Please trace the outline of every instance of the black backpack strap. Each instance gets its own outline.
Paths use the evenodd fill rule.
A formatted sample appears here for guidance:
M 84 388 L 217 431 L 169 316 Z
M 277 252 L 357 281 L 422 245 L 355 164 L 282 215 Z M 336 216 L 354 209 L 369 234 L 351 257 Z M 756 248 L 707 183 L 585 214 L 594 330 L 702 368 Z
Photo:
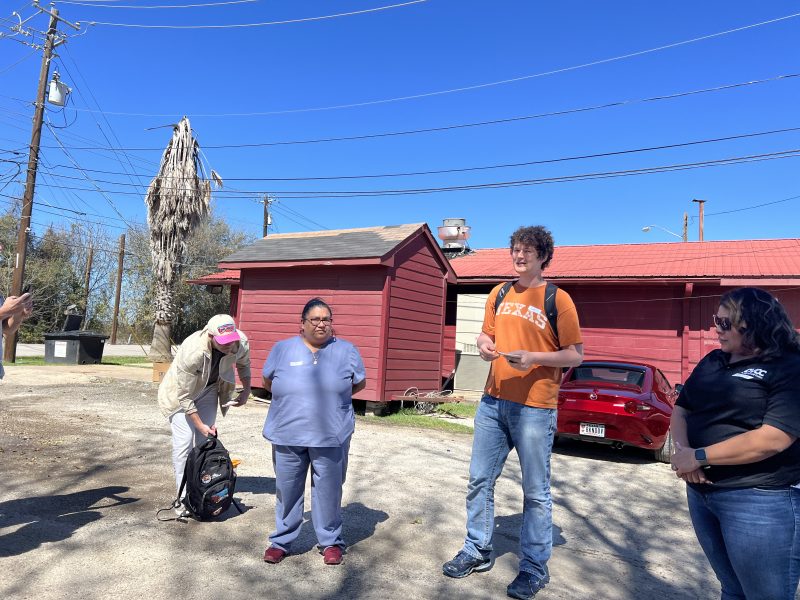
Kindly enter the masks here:
M 557 342 L 558 344 L 558 324 L 557 326 L 558 310 L 556 304 L 556 295 L 558 288 L 555 284 L 548 282 L 546 284 L 545 295 L 544 310 Z
M 497 312 L 497 310 L 508 292 L 514 284 L 516 280 L 504 283 L 502 287 L 499 291 L 496 297 L 495 302 L 495 315 Z

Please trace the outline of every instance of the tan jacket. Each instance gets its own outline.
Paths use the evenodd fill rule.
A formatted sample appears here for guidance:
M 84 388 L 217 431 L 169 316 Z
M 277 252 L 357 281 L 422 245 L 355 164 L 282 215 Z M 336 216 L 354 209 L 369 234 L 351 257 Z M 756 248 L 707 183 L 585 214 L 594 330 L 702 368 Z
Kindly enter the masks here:
M 163 415 L 168 418 L 180 411 L 191 414 L 197 411 L 193 401 L 205 388 L 210 374 L 212 355 L 211 339 L 205 328 L 192 334 L 183 341 L 158 389 L 158 402 Z M 250 379 L 250 367 L 249 344 L 245 335 L 240 331 L 241 339 L 235 352 L 223 356 L 220 362 L 217 385 L 218 389 L 218 402 L 223 415 L 229 410 L 221 405 L 230 401 L 235 391 L 235 376 L 232 366 L 236 365 L 240 380 Z

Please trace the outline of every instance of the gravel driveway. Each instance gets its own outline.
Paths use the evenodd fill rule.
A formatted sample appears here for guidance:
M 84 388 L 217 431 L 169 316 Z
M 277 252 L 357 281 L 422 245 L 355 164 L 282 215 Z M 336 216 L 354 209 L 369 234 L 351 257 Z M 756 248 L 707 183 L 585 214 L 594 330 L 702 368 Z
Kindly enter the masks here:
M 0 386 L 0 451 L 4 479 L 0 494 L 0 597 L 49 599 L 77 597 L 83 600 L 118 598 L 288 599 L 371 598 L 378 599 L 505 598 L 505 587 L 516 574 L 521 502 L 518 462 L 513 454 L 497 487 L 496 562 L 492 570 L 457 581 L 441 576 L 441 565 L 458 551 L 464 535 L 464 501 L 472 436 L 383 426 L 378 418 L 360 419 L 352 442 L 349 475 L 344 491 L 345 537 L 351 546 L 341 567 L 324 566 L 309 523 L 305 524 L 294 555 L 278 565 L 266 565 L 261 558 L 273 520 L 275 486 L 268 445 L 260 434 L 268 406 L 251 402 L 218 421 L 221 440 L 241 462 L 236 496 L 246 510 L 241 516 L 232 509 L 221 522 L 157 522 L 155 510 L 169 504 L 173 492 L 168 425 L 157 409 L 154 383 L 108 378 L 110 367 L 70 378 L 47 367 L 9 367 L 10 375 Z M 717 599 L 719 588 L 696 542 L 688 520 L 682 485 L 665 465 L 652 462 L 651 454 L 572 442 L 557 449 L 552 459 L 554 502 L 554 548 L 551 583 L 536 599 Z

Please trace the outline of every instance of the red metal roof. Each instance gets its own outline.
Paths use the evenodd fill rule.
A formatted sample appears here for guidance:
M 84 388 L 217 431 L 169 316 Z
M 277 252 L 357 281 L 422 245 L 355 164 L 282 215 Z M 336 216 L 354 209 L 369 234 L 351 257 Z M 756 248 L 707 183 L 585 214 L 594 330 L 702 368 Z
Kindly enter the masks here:
M 687 242 L 582 246 L 556 246 L 553 260 L 544 273 L 548 279 L 732 279 L 743 285 L 742 280 L 793 280 L 800 284 L 800 239 L 787 239 Z M 451 259 L 451 263 L 460 281 L 503 279 L 514 277 L 508 248 L 477 250 L 470 254 Z
M 225 285 L 238 284 L 240 280 L 240 271 L 228 269 L 219 272 L 206 275 L 195 279 L 187 280 L 188 283 L 196 285 Z

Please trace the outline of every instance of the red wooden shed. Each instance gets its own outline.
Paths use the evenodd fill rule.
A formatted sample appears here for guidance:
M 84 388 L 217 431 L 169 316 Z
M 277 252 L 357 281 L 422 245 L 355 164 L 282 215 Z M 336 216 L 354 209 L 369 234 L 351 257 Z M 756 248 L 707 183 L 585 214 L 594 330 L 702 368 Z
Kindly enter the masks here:
M 558 246 L 544 276 L 570 293 L 577 307 L 583 332 L 585 357 L 645 361 L 658 366 L 673 383 L 683 382 L 700 359 L 719 344 L 711 320 L 721 294 L 736 287 L 757 286 L 772 292 L 783 303 L 796 326 L 800 324 L 800 239 L 685 242 L 588 246 Z M 452 260 L 458 279 L 455 296 L 485 294 L 498 282 L 515 278 L 507 248 L 478 250 Z
M 443 376 L 449 376 L 453 368 L 453 340 L 444 335 L 445 301 L 448 283 L 455 284 L 455 274 L 425 223 L 403 225 L 303 233 L 274 234 L 236 252 L 219 263 L 221 267 L 229 270 L 226 275 L 216 274 L 236 288 L 234 269 L 239 271 L 238 288 L 232 296 L 232 308 L 239 327 L 249 336 L 253 368 L 259 371 L 273 345 L 278 341 L 299 333 L 301 309 L 310 298 L 319 296 L 332 306 L 335 333 L 359 347 L 367 372 L 367 388 L 356 397 L 364 400 L 385 401 L 413 386 L 423 390 L 439 390 Z M 210 284 L 207 276 L 196 283 Z M 253 382 L 256 387 L 260 380 L 256 377 Z

